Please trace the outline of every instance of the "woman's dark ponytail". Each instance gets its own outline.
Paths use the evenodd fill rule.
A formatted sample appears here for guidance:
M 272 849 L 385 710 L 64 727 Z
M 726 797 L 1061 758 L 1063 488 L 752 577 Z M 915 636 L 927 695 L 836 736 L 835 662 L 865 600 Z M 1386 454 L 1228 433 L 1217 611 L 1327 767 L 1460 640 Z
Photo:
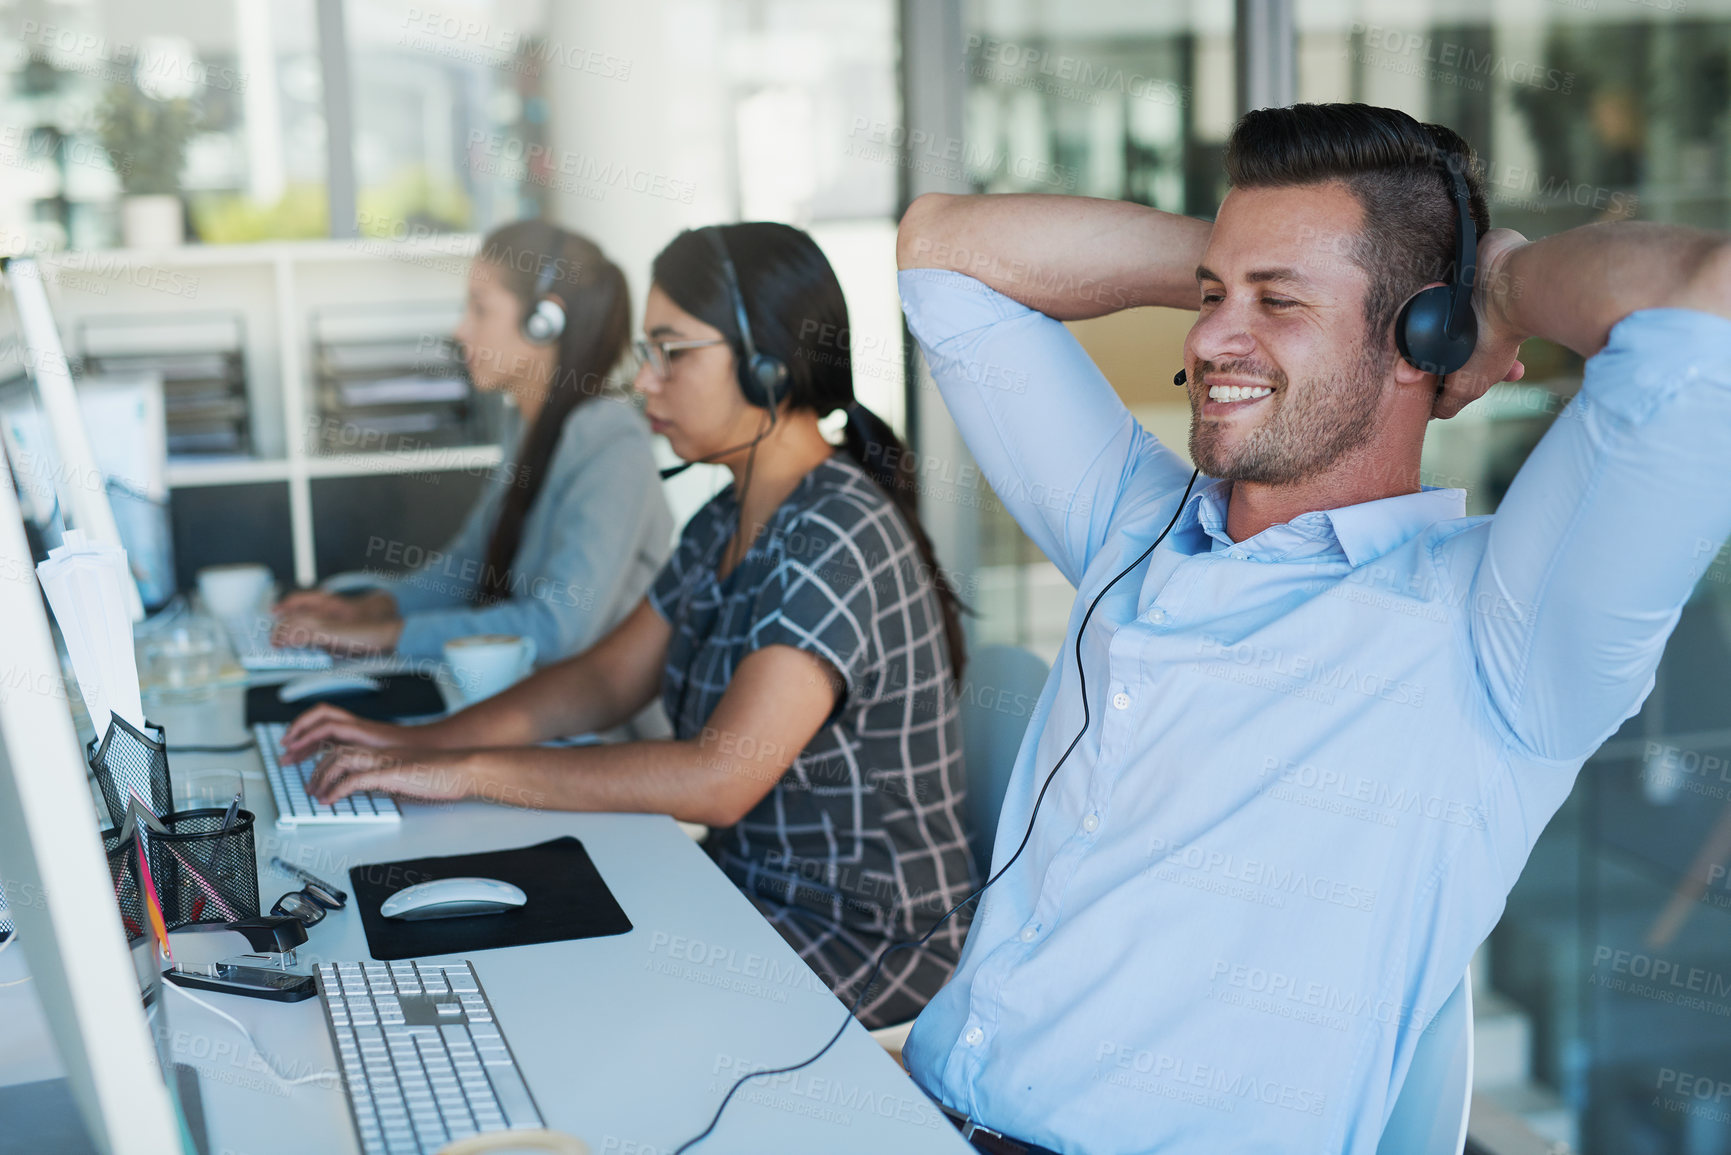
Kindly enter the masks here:
M 922 564 L 934 584 L 943 619 L 943 626 L 955 677 L 959 684 L 966 657 L 964 632 L 961 621 L 963 605 L 948 575 L 938 564 L 932 544 L 920 521 L 917 504 L 917 489 L 913 475 L 905 470 L 904 463 L 912 464 L 907 449 L 886 422 L 857 400 L 846 407 L 847 419 L 843 446 L 850 457 L 889 495 L 909 527 Z
M 558 342 L 546 400 L 519 444 L 512 481 L 499 510 L 473 600 L 482 606 L 511 597 L 511 569 L 519 549 L 527 515 L 544 485 L 567 419 L 579 406 L 606 391 L 608 375 L 621 360 L 629 342 L 630 304 L 625 274 L 589 239 L 537 220 L 506 224 L 486 237 L 476 258 L 494 264 L 503 284 L 528 311 L 542 270 L 553 267 L 549 292 L 561 298 L 567 322 Z

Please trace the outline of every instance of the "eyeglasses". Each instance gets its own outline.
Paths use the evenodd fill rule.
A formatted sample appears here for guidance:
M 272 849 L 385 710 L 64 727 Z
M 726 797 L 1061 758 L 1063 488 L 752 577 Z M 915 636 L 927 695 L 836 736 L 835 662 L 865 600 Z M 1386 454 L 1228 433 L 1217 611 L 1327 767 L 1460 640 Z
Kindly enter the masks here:
M 269 912 L 273 915 L 284 915 L 293 917 L 309 927 L 324 919 L 327 910 L 344 909 L 348 899 L 347 893 L 274 856 L 271 863 L 278 868 L 301 879 L 306 885 L 299 891 L 288 893 L 279 898 Z
M 346 895 L 339 891 L 335 892 L 318 883 L 308 883 L 302 890 L 283 895 L 271 908 L 271 915 L 285 915 L 293 917 L 310 927 L 323 919 L 327 910 L 341 910 L 346 904 Z
M 634 338 L 632 348 L 639 362 L 648 364 L 655 376 L 664 381 L 670 377 L 672 354 L 686 350 L 727 343 L 723 338 L 677 340 Z

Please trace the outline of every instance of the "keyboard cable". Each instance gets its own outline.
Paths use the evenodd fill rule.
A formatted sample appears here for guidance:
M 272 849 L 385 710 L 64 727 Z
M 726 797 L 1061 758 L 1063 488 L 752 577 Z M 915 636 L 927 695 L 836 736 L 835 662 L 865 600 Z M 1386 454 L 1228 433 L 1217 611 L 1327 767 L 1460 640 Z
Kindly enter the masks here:
M 330 1069 L 299 1077 L 290 1077 L 277 1071 L 248 1028 L 238 1019 L 177 984 L 165 981 L 161 988 L 173 990 L 233 1025 L 244 1037 L 260 1060 L 265 1070 L 283 1086 L 292 1087 L 327 1079 L 327 1087 L 335 1088 L 340 1073 L 334 1069 Z

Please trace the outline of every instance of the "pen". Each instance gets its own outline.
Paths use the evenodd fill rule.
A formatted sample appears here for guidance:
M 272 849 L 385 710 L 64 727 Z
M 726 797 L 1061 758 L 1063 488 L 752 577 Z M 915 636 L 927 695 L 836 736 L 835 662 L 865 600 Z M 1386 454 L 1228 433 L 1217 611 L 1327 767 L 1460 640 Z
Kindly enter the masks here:
M 273 856 L 270 860 L 271 865 L 279 870 L 304 882 L 319 886 L 345 903 L 348 899 L 347 893 L 343 891 L 305 870 L 288 862 L 279 856 Z
M 238 790 L 227 809 L 216 837 L 212 842 L 205 864 L 207 869 L 211 871 L 215 870 L 223 836 L 229 833 L 236 821 L 242 796 Z M 205 900 L 202 895 L 195 901 L 190 918 L 195 921 L 200 917 Z

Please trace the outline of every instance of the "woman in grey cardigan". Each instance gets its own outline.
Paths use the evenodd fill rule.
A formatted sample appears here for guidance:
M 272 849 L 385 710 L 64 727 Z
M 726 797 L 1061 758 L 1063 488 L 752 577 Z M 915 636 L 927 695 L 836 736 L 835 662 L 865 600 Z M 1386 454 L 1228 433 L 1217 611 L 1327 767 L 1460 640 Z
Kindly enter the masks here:
M 450 543 L 404 575 L 381 579 L 376 588 L 357 596 L 311 591 L 291 595 L 278 605 L 277 644 L 318 646 L 343 654 L 396 653 L 412 658 L 437 657 L 448 639 L 475 634 L 514 634 L 532 638 L 543 664 L 583 650 L 618 624 L 642 597 L 670 550 L 673 525 L 654 462 L 648 428 L 628 402 L 607 391 L 608 374 L 622 358 L 629 339 L 629 297 L 624 275 L 591 241 L 543 222 L 525 221 L 504 226 L 488 236 L 470 270 L 465 316 L 456 333 L 472 380 L 482 390 L 508 390 L 516 400 L 526 430 L 514 460 L 490 471 L 479 499 Z M 404 549 L 384 543 L 377 559 L 382 570 Z

